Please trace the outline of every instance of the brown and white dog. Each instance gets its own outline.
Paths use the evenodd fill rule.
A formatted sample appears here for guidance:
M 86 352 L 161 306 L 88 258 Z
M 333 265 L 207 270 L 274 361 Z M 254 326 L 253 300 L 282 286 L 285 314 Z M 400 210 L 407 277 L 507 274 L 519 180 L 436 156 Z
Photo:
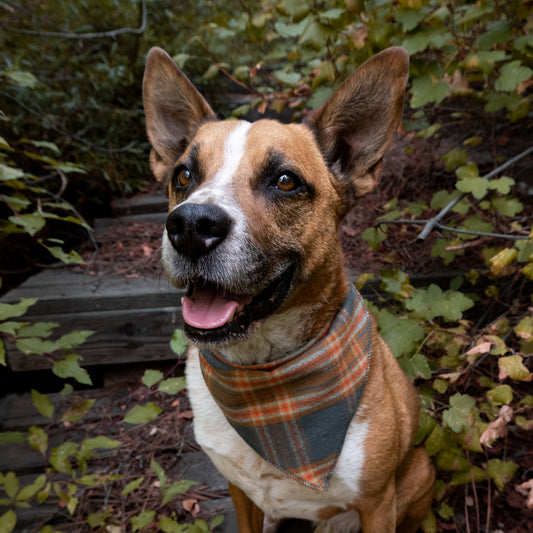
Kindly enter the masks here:
M 235 430 L 208 389 L 201 366 L 201 349 L 213 349 L 234 368 L 275 363 L 293 354 L 321 334 L 335 318 L 350 289 L 337 236 L 339 221 L 354 206 L 358 197 L 373 189 L 379 181 L 383 156 L 400 122 L 408 70 L 408 56 L 402 48 L 389 48 L 363 64 L 305 124 L 284 125 L 275 120 L 243 121 L 218 121 L 209 105 L 163 50 L 154 47 L 148 55 L 143 85 L 147 131 L 152 147 L 150 162 L 155 178 L 168 183 L 169 213 L 163 238 L 162 259 L 166 275 L 176 287 L 187 289 L 183 310 L 186 332 L 193 344 L 188 352 L 187 377 L 197 440 L 229 483 L 241 533 L 258 533 L 289 517 L 313 521 L 317 531 L 347 533 L 359 531 L 369 533 L 414 532 L 429 509 L 433 494 L 434 470 L 423 448 L 413 446 L 418 426 L 419 406 L 415 389 L 398 365 L 387 344 L 379 337 L 373 319 L 368 319 L 372 355 L 359 407 L 349 423 L 342 448 L 326 490 L 318 490 L 298 481 L 258 455 Z

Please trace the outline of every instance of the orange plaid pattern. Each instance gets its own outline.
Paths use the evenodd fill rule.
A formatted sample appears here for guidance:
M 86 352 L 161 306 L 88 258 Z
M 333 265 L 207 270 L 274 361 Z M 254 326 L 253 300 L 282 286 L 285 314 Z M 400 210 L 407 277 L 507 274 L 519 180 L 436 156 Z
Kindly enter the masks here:
M 229 422 L 241 436 L 261 457 L 301 483 L 317 490 L 327 490 L 350 423 L 358 407 L 365 385 L 371 356 L 371 323 L 362 296 L 352 287 L 345 301 L 330 326 L 319 336 L 297 352 L 281 360 L 266 364 L 245 366 L 229 363 L 217 352 L 200 350 L 201 367 L 207 386 Z

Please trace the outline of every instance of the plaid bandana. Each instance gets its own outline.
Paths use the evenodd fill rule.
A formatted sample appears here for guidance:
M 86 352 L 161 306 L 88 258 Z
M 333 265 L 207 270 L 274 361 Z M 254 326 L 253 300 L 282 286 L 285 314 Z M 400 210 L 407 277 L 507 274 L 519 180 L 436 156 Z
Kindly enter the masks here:
M 295 353 L 281 360 L 261 365 L 239 365 L 226 362 L 220 354 L 205 349 L 200 352 L 201 367 L 207 386 L 229 422 L 250 447 L 264 459 L 302 484 L 320 491 L 326 491 L 342 448 L 349 425 L 356 412 L 365 387 L 371 352 L 371 322 L 361 295 L 352 287 L 343 305 L 331 324 L 315 339 Z

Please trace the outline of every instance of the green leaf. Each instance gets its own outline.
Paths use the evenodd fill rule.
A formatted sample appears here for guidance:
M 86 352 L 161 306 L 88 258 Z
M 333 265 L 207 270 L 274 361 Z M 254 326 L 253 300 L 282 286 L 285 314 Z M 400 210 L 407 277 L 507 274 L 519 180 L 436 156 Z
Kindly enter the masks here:
M 167 477 L 166 473 L 159 463 L 154 459 L 152 459 L 150 465 L 152 469 L 157 476 L 160 484 L 160 487 L 163 488 L 166 486 L 167 481 Z
M 15 215 L 8 217 L 8 220 L 17 226 L 21 227 L 27 233 L 32 236 L 33 236 L 37 233 L 43 228 L 46 223 L 45 219 L 41 215 L 27 214 L 23 214 L 21 215 Z
M 90 336 L 94 334 L 94 331 L 88 330 L 77 330 L 64 335 L 56 341 L 57 350 L 71 350 L 77 347 L 81 344 L 85 342 Z
M 149 422 L 155 419 L 162 411 L 162 410 L 156 403 L 150 402 L 144 405 L 138 405 L 133 408 L 128 412 L 124 418 L 124 421 L 131 424 L 140 424 Z
M 106 526 L 107 522 L 112 516 L 112 512 L 103 512 L 99 513 L 91 513 L 87 515 L 87 523 L 93 528 L 100 528 Z
M 502 272 L 504 268 L 513 262 L 516 258 L 518 254 L 517 248 L 505 248 L 495 255 L 491 257 L 489 261 L 491 265 L 490 269 L 492 274 L 496 276 Z
M 66 442 L 53 449 L 50 455 L 50 462 L 56 471 L 62 473 L 69 474 L 72 472 L 71 459 L 75 455 L 79 448 L 78 443 L 72 442 Z
M 447 96 L 449 89 L 448 84 L 443 81 L 438 81 L 434 82 L 432 78 L 428 75 L 424 75 L 414 79 L 412 83 L 412 89 L 411 106 L 414 108 L 422 107 L 430 103 L 439 104 Z
M 41 428 L 37 426 L 31 426 L 29 429 L 28 443 L 36 450 L 45 455 L 48 449 L 48 436 L 45 431 Z
M 183 525 L 181 525 L 176 521 L 168 517 L 163 517 L 158 521 L 158 525 L 160 529 L 163 533 L 184 533 Z
M 424 19 L 425 15 L 425 11 L 419 8 L 411 8 L 407 8 L 399 9 L 394 15 L 395 19 L 400 23 L 404 32 L 408 32 L 412 30 Z
M 371 227 L 364 230 L 361 234 L 361 238 L 366 241 L 373 251 L 377 251 L 380 243 L 385 241 L 387 237 L 385 232 L 382 227 Z
M 47 246 L 43 244 L 45 246 L 52 256 L 66 264 L 84 264 L 84 261 L 80 255 L 74 249 L 68 252 L 64 251 L 61 247 L 53 246 Z
M 52 372 L 59 377 L 64 379 L 68 378 L 72 378 L 82 384 L 88 385 L 92 385 L 92 381 L 87 371 L 83 368 L 79 366 L 78 359 L 82 359 L 80 355 L 74 354 L 69 354 L 63 359 L 55 363 L 52 368 Z
M 170 346 L 173 352 L 178 355 L 182 355 L 186 350 L 188 346 L 188 343 L 182 330 L 176 329 L 173 334 L 170 342 Z
M 486 470 L 485 472 L 488 477 L 493 480 L 497 488 L 502 493 L 506 485 L 513 477 L 518 468 L 517 464 L 511 461 L 503 461 L 499 459 L 490 459 L 487 464 Z
M 17 431 L 8 431 L 4 432 L 0 432 L 0 444 L 19 443 L 26 442 L 27 438 L 27 434 Z
M 144 511 L 135 516 L 131 517 L 132 531 L 135 532 L 143 529 L 150 526 L 156 515 L 155 511 L 149 510 L 151 511 Z
M 18 478 L 14 472 L 11 471 L 4 475 L 4 491 L 9 498 L 14 498 L 19 490 L 19 482 Z
M 158 387 L 158 391 L 171 395 L 174 395 L 186 388 L 187 385 L 185 377 L 179 377 L 177 378 L 170 378 L 165 380 L 160 383 Z
M 0 303 L 0 320 L 2 321 L 14 317 L 18 317 L 25 314 L 28 308 L 35 304 L 38 299 L 36 298 L 21 298 L 19 302 L 15 304 Z
M 410 35 L 403 39 L 401 46 L 405 48 L 409 54 L 409 55 L 413 55 L 422 52 L 429 46 L 430 42 L 430 35 L 422 32 L 418 32 L 413 35 Z M 414 79 L 420 79 L 419 77 Z
M 4 164 L 0 163 L 0 182 L 5 181 L 11 181 L 19 179 L 25 175 L 21 169 L 15 168 L 10 167 Z
M 274 77 L 281 83 L 290 87 L 296 87 L 301 79 L 301 74 L 296 72 L 287 72 L 282 70 L 274 71 Z
M 39 413 L 47 418 L 52 418 L 54 413 L 54 406 L 50 399 L 46 396 L 33 389 L 32 388 L 31 393 L 32 401 Z
M 513 399 L 513 392 L 510 386 L 505 384 L 503 385 L 497 386 L 486 392 L 487 398 L 493 403 L 497 405 L 507 405 L 511 403 Z
M 51 322 L 38 322 L 34 323 L 21 325 L 16 334 L 18 338 L 35 337 L 46 338 L 50 336 L 53 330 L 59 326 L 59 324 Z
M 0 530 L 4 533 L 11 533 L 15 527 L 17 522 L 17 518 L 16 513 L 12 510 L 7 510 L 0 518 Z
M 459 320 L 462 316 L 463 311 L 469 309 L 474 305 L 473 301 L 462 293 L 452 290 L 444 291 L 434 284 L 432 284 L 426 289 L 417 288 L 413 292 L 412 297 L 405 302 L 407 309 L 411 310 L 418 316 L 427 320 L 431 320 L 437 317 L 441 317 L 447 321 L 454 321 Z
M 494 86 L 496 90 L 504 92 L 513 92 L 519 83 L 527 80 L 533 76 L 533 70 L 522 65 L 520 60 L 516 60 L 505 64 L 500 71 L 500 77 L 495 82 Z
M 478 48 L 482 50 L 491 50 L 494 45 L 507 43 L 512 38 L 512 28 L 513 24 L 512 20 L 501 20 L 494 23 L 488 28 L 486 32 L 480 35 L 473 45 L 473 49 Z
M 449 172 L 467 163 L 468 152 L 465 150 L 457 148 L 454 148 L 441 157 L 441 159 L 446 165 L 446 171 Z
M 17 501 L 24 501 L 32 498 L 45 486 L 46 482 L 46 474 L 42 474 L 36 478 L 33 483 L 22 488 L 16 497 Z
M 376 315 L 377 320 L 380 333 L 397 358 L 404 356 L 410 357 L 418 348 L 425 337 L 425 333 L 423 329 L 418 323 L 407 318 L 400 317 L 383 308 Z M 412 363 L 415 364 L 420 361 L 418 359 Z
M 517 354 L 511 356 L 499 357 L 498 363 L 501 379 L 503 374 L 505 377 L 509 377 L 514 380 L 528 382 L 532 381 L 533 375 L 524 364 L 522 356 Z
M 506 176 L 502 176 L 501 178 L 495 179 L 489 181 L 491 189 L 495 190 L 504 195 L 509 193 L 513 185 L 515 185 L 515 180 Z
M 149 369 L 144 372 L 142 379 L 142 383 L 147 387 L 151 387 L 163 379 L 164 376 L 162 372 L 158 370 L 153 370 Z
M 450 397 L 450 405 L 451 407 L 443 412 L 443 420 L 455 433 L 459 433 L 464 429 L 469 428 L 473 422 L 473 415 L 472 413 L 475 406 L 475 400 L 470 396 L 457 393 Z
M 142 483 L 144 481 L 144 477 L 140 477 L 130 482 L 126 485 L 122 491 L 122 496 L 125 496 L 131 493 L 137 489 Z
M 28 139 L 27 141 L 30 142 L 35 146 L 39 148 L 43 148 L 48 150 L 54 153 L 54 155 L 59 156 L 61 155 L 61 151 L 55 143 L 47 141 L 42 141 L 30 140 Z M 24 141 L 26 141 L 27 140 L 25 138 Z
M 12 82 L 21 87 L 25 88 L 34 89 L 38 84 L 38 80 L 31 72 L 15 69 L 12 70 L 4 71 L 4 73 Z
M 429 379 L 431 376 L 431 371 L 428 360 L 421 352 L 417 352 L 410 356 L 405 355 L 398 357 L 398 362 L 408 377 L 412 380 L 419 378 Z
M 2 339 L 0 337 L 0 365 L 5 366 L 7 365 L 6 358 L 6 352 L 4 343 Z
M 81 447 L 85 450 L 91 451 L 95 449 L 113 449 L 121 445 L 122 443 L 121 441 L 113 440 L 107 437 L 103 436 L 100 436 L 86 439 L 81 443 Z
M 490 93 L 485 96 L 486 104 L 484 110 L 487 112 L 495 112 L 505 108 L 512 112 L 517 110 L 522 100 L 521 96 L 514 93 L 508 94 L 494 93 Z
M 520 201 L 515 198 L 496 198 L 492 200 L 492 204 L 493 208 L 503 215 L 509 217 L 514 217 L 523 211 L 524 207 Z
M 91 399 L 82 402 L 71 406 L 62 414 L 61 419 L 62 422 L 73 422 L 81 420 L 87 413 L 95 402 L 97 400 Z
M 199 483 L 194 481 L 183 480 L 177 481 L 166 487 L 162 491 L 163 498 L 162 501 L 162 505 L 169 503 L 175 499 L 179 495 L 185 494 L 189 489 L 191 487 Z

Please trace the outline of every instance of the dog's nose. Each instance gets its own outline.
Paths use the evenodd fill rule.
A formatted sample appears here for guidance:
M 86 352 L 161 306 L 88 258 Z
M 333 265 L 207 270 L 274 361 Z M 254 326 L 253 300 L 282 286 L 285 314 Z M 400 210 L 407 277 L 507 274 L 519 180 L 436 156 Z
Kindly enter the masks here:
M 167 218 L 166 227 L 167 233 L 173 247 L 180 253 L 191 259 L 195 259 L 206 254 L 218 246 L 227 237 L 231 224 L 231 219 L 223 209 L 213 204 L 204 204 L 184 203 L 173 210 Z

